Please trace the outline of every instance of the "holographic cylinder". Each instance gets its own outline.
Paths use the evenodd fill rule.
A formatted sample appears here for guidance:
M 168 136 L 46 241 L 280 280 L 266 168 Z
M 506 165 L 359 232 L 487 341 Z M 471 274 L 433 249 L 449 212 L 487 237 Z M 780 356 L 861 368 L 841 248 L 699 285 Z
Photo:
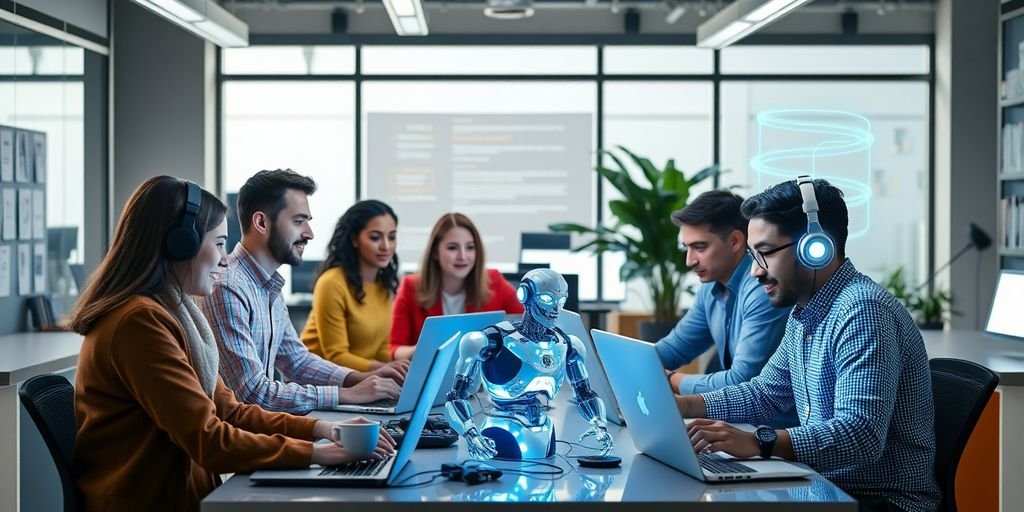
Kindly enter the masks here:
M 751 169 L 756 173 L 758 190 L 803 175 L 824 179 L 843 191 L 849 214 L 849 239 L 865 234 L 870 224 L 871 174 L 871 151 L 874 141 L 869 120 L 862 116 L 848 112 L 827 110 L 790 109 L 766 111 L 757 114 L 758 146 L 755 156 L 750 160 Z

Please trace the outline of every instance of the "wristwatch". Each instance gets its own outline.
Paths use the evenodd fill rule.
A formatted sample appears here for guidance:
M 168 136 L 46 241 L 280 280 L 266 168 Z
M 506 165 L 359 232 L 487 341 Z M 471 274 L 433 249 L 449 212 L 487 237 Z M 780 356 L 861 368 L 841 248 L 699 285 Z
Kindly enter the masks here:
M 760 457 L 767 459 L 771 458 L 774 447 L 777 440 L 777 433 L 773 428 L 765 426 L 759 426 L 755 432 L 755 438 L 757 439 L 760 449 Z

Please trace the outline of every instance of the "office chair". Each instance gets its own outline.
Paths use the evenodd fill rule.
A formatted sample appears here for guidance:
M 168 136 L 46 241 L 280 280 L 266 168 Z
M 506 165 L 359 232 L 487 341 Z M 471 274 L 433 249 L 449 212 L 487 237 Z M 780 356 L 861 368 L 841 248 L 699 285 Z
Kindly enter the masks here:
M 958 465 L 969 438 L 999 380 L 998 375 L 985 367 L 966 360 L 938 358 L 929 360 L 935 408 L 935 427 L 936 443 L 935 476 L 942 493 L 942 501 L 938 510 L 942 512 L 957 512 L 955 492 L 955 481 Z
M 77 493 L 72 476 L 72 453 L 76 431 L 76 423 L 74 407 L 74 389 L 68 380 L 62 376 L 50 374 L 33 377 L 25 382 L 18 391 L 21 401 L 41 434 L 52 457 L 62 484 L 64 512 L 74 512 L 77 508 Z

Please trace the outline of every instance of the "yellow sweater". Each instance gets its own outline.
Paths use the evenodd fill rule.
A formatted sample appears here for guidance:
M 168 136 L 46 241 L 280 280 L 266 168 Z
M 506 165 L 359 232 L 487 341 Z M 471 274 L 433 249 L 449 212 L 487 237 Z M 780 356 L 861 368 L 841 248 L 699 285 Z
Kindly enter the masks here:
M 369 371 L 373 360 L 387 362 L 391 360 L 389 349 L 389 335 L 391 323 L 392 299 L 387 289 L 378 283 L 363 283 L 363 289 L 366 294 L 361 304 L 350 291 L 342 268 L 335 267 L 325 271 L 316 281 L 311 312 L 300 338 L 310 351 L 337 364 L 361 371 Z

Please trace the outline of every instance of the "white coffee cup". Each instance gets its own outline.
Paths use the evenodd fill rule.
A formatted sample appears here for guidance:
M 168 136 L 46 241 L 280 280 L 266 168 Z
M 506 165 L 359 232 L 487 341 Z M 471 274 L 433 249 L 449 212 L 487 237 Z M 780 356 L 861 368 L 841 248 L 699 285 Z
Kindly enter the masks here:
M 380 424 L 361 417 L 333 424 L 332 435 L 333 440 L 345 448 L 348 453 L 357 457 L 368 457 L 375 453 L 378 443 Z

